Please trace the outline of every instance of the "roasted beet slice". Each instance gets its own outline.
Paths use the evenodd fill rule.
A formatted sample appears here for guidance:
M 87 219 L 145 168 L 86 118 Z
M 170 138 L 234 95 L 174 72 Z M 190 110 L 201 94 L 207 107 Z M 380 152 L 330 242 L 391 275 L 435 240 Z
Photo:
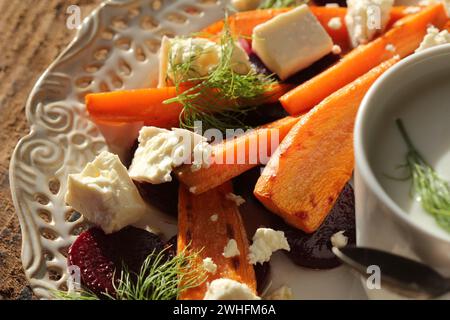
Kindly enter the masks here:
M 349 239 L 349 244 L 355 244 L 355 220 L 354 197 L 352 186 L 348 184 L 343 190 L 334 207 L 325 221 L 319 229 L 312 234 L 307 234 L 302 231 L 288 225 L 280 218 L 265 208 L 253 195 L 253 190 L 257 180 L 260 175 L 261 168 L 258 167 L 248 171 L 233 180 L 235 193 L 240 195 L 247 201 L 239 207 L 250 240 L 258 227 L 267 227 L 284 231 L 291 247 L 291 251 L 286 253 L 295 264 L 302 266 L 315 269 L 326 269 L 333 268 L 339 265 L 339 262 L 331 251 L 331 244 L 330 240 L 331 236 L 337 232 L 344 230 L 345 234 Z
M 328 269 L 336 267 L 340 265 L 340 263 L 331 250 L 332 245 L 330 239 L 332 235 L 340 231 L 345 231 L 344 235 L 348 237 L 350 244 L 356 244 L 355 225 L 355 217 L 354 194 L 353 189 L 350 184 L 347 184 L 341 193 L 335 205 L 322 225 L 317 231 L 312 234 L 307 234 L 299 230 L 286 225 L 283 229 L 290 245 L 291 251 L 287 253 L 293 262 L 301 266 L 317 269 Z
M 140 183 L 135 182 L 142 197 L 147 203 L 165 213 L 176 217 L 178 213 L 178 193 L 179 183 L 177 179 L 173 177 L 171 182 L 164 183 L 160 184 Z
M 107 292 L 114 295 L 113 278 L 114 273 L 117 280 L 124 265 L 132 272 L 139 272 L 143 262 L 152 252 L 160 253 L 164 248 L 164 244 L 158 236 L 142 229 L 131 227 L 127 227 L 118 232 L 107 235 L 99 228 L 92 228 L 80 234 L 70 248 L 68 254 L 68 264 L 80 267 L 82 284 L 88 289 L 98 295 Z

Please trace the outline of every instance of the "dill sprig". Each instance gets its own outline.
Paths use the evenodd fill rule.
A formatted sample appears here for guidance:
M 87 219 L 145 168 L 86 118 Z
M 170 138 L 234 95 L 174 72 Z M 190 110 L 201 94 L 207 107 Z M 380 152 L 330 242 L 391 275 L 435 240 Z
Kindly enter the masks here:
M 264 0 L 259 7 L 261 9 L 280 8 L 290 7 L 295 6 L 302 4 L 308 3 L 309 1 L 310 0 L 305 0 L 301 1 L 297 0 Z
M 169 67 L 172 73 L 172 79 L 177 90 L 177 97 L 165 101 L 165 103 L 179 102 L 183 107 L 180 117 L 180 127 L 189 129 L 193 129 L 196 121 L 201 121 L 203 129 L 215 128 L 224 131 L 229 128 L 246 128 L 242 118 L 251 110 L 263 102 L 265 96 L 276 82 L 273 77 L 257 73 L 252 67 L 246 75 L 235 72 L 236 62 L 232 61 L 236 48 L 236 40 L 231 33 L 228 24 L 225 23 L 219 42 L 220 48 L 220 59 L 218 64 L 207 76 L 197 76 L 192 66 L 194 61 L 202 54 L 195 46 L 190 47 L 190 58 L 186 61 L 175 63 L 169 58 Z M 181 87 L 187 83 L 193 85 L 187 90 L 182 92 Z
M 406 156 L 407 163 L 405 165 L 408 169 L 410 178 L 412 178 L 413 189 L 422 205 L 425 211 L 432 215 L 438 224 L 440 226 L 447 231 L 450 232 L 450 188 L 449 183 L 440 177 L 436 172 L 425 160 L 415 147 L 410 138 L 405 128 L 401 119 L 397 119 L 396 122 L 398 128 L 408 148 L 408 152 Z
M 189 289 L 201 285 L 207 278 L 206 271 L 195 263 L 199 260 L 199 252 L 188 252 L 186 249 L 172 258 L 168 259 L 165 249 L 157 253 L 154 252 L 147 257 L 138 273 L 131 272 L 126 266 L 123 266 L 120 276 L 117 281 L 112 282 L 116 292 L 115 295 L 104 293 L 101 299 L 120 300 L 173 300 L 178 298 L 180 294 Z M 71 292 L 57 291 L 53 292 L 54 299 L 69 300 L 97 300 L 100 298 L 90 292 L 82 290 L 77 292 Z

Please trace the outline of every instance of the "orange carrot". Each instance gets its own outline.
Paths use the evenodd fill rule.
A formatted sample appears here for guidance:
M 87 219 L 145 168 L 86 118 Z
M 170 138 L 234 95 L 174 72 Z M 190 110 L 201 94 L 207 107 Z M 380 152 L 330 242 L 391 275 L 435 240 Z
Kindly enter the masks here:
M 207 168 L 203 168 L 193 172 L 190 165 L 185 165 L 175 170 L 175 174 L 182 183 L 189 187 L 192 193 L 199 194 L 214 188 L 264 162 L 262 158 L 265 156 L 270 157 L 274 151 L 273 148 L 278 146 L 279 142 L 284 138 L 292 127 L 298 122 L 299 118 L 287 117 L 267 125 L 248 132 L 234 139 L 225 141 L 214 146 L 213 151 L 212 164 Z M 276 141 L 275 146 L 272 146 L 272 136 Z M 279 135 L 277 140 L 275 135 Z M 268 147 L 264 150 L 264 146 Z
M 284 107 L 292 116 L 301 113 L 310 109 L 319 103 L 325 98 L 334 92 L 367 72 L 374 67 L 398 54 L 402 58 L 414 52 L 422 40 L 426 32 L 428 24 L 433 24 L 440 29 L 448 20 L 445 10 L 442 4 L 437 4 L 423 9 L 421 12 L 404 18 L 398 21 L 391 30 L 387 31 L 387 33 L 368 44 L 357 48 L 348 54 L 339 62 L 325 71 L 294 89 L 283 96 L 280 100 Z M 387 45 L 394 45 L 395 51 L 386 50 Z
M 179 123 L 179 115 L 183 108 L 181 104 L 176 103 L 164 104 L 165 100 L 175 97 L 177 92 L 175 87 L 164 87 L 162 88 L 152 88 L 132 90 L 118 91 L 103 93 L 88 94 L 86 97 L 86 103 L 87 109 L 91 117 L 102 122 L 132 122 L 143 121 L 146 125 L 150 125 L 165 128 L 177 127 Z M 261 101 L 263 103 L 272 103 L 277 102 L 282 95 L 292 88 L 292 85 L 282 84 L 277 84 L 272 87 Z
M 201 195 L 192 195 L 185 186 L 180 186 L 179 193 L 178 244 L 178 252 L 186 250 L 200 251 L 199 258 L 196 262 L 198 266 L 202 268 L 202 259 L 210 257 L 217 266 L 217 270 L 214 274 L 208 273 L 207 281 L 201 285 L 183 292 L 180 299 L 185 300 L 202 300 L 207 290 L 207 283 L 219 278 L 228 278 L 246 284 L 256 293 L 256 280 L 253 266 L 249 263 L 247 258 L 249 250 L 248 240 L 238 208 L 234 202 L 227 199 L 226 195 L 232 192 L 231 183 L 227 183 Z M 224 249 L 230 239 L 235 239 L 240 255 L 229 258 L 223 256 Z M 217 215 L 217 221 L 211 221 L 211 215 Z
M 332 208 L 341 191 L 352 175 L 354 166 L 353 145 L 353 131 L 356 115 L 360 104 L 364 96 L 376 79 L 400 59 L 394 58 L 373 69 L 363 76 L 330 96 L 304 116 L 290 131 L 268 163 L 257 183 L 254 190 L 255 195 L 265 207 L 281 217 L 288 223 L 308 233 L 314 232 L 322 223 Z

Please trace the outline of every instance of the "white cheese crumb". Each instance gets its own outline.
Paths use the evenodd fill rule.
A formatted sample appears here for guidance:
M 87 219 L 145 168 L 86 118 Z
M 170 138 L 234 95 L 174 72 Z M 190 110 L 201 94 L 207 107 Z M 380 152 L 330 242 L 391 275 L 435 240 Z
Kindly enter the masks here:
M 138 221 L 144 216 L 149 214 L 149 209 L 141 197 L 137 188 L 129 176 L 127 170 L 117 155 L 103 151 L 78 174 L 69 174 L 67 184 L 67 192 L 65 196 L 66 203 L 74 209 L 82 214 L 87 220 L 100 227 L 106 233 L 111 233 L 119 230 Z
M 254 264 L 268 262 L 275 251 L 283 249 L 289 251 L 290 251 L 290 247 L 288 242 L 283 232 L 274 230 L 269 228 L 258 228 L 253 237 L 253 242 L 249 249 L 248 259 L 251 264 Z
M 330 19 L 328 23 L 328 27 L 334 30 L 338 30 L 342 28 L 342 24 L 343 25 L 341 20 L 340 17 L 334 17 Z
M 387 44 L 385 48 L 387 51 L 394 52 L 396 51 L 396 47 L 392 44 Z
M 374 38 L 376 34 L 382 32 L 389 22 L 391 9 L 394 3 L 394 0 L 347 0 L 348 9 L 345 20 L 353 47 L 357 47 L 361 44 L 367 43 Z
M 212 258 L 208 257 L 204 259 L 203 260 L 203 268 L 208 272 L 212 274 L 215 274 L 217 270 L 217 265 L 213 262 Z
M 334 45 L 332 49 L 332 53 L 336 55 L 338 55 L 342 53 L 342 48 L 338 45 Z
M 175 128 L 170 130 L 149 126 L 151 127 L 143 127 L 140 131 L 138 140 L 139 144 L 129 169 L 129 174 L 132 179 L 136 181 L 158 184 L 172 181 L 171 173 L 174 168 L 186 163 L 191 163 L 193 150 L 200 144 L 206 143 L 206 138 L 189 130 Z
M 218 220 L 218 215 L 217 214 L 213 214 L 212 216 L 211 214 L 210 220 L 213 222 L 217 222 Z
M 290 287 L 284 285 L 284 286 L 281 287 L 277 289 L 263 298 L 266 300 L 291 300 L 293 299 L 293 295 L 292 290 Z
M 326 7 L 331 8 L 336 8 L 340 7 L 338 3 L 328 3 L 324 6 Z
M 433 47 L 450 43 L 450 33 L 446 30 L 444 30 L 440 32 L 436 27 L 432 26 L 428 28 L 427 33 L 424 38 L 422 42 L 416 52 L 420 52 Z
M 189 188 L 189 192 L 195 194 L 197 190 L 197 187 L 194 186 Z
M 421 11 L 421 8 L 416 6 L 409 6 L 403 10 L 404 14 L 413 14 L 417 13 Z
M 332 235 L 331 240 L 330 238 L 333 247 L 342 248 L 348 245 L 348 237 L 344 235 L 345 231 L 340 231 Z
M 226 258 L 230 258 L 241 255 L 240 254 L 240 252 L 238 248 L 237 243 L 235 239 L 230 239 L 227 244 L 224 248 L 223 256 Z
M 238 282 L 234 280 L 224 278 L 220 278 L 213 281 L 208 285 L 207 291 L 204 297 L 204 300 L 260 300 L 260 297 L 256 296 L 250 288 L 245 284 Z
M 230 193 L 226 194 L 226 199 L 234 202 L 238 207 L 245 203 L 246 202 L 245 199 L 240 196 L 233 193 Z

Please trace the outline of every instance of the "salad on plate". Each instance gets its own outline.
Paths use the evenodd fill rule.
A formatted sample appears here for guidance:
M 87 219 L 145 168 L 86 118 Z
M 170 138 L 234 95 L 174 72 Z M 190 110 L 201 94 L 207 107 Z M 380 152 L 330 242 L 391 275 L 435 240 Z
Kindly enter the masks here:
M 270 286 L 270 277 L 278 276 L 269 263 L 275 251 L 283 251 L 300 268 L 331 269 L 340 265 L 331 248 L 355 244 L 355 214 L 353 189 L 351 181 L 354 167 L 353 144 L 353 128 L 359 105 L 372 84 L 386 71 L 402 59 L 418 51 L 450 42 L 450 20 L 445 1 L 421 1 L 411 7 L 393 0 L 305 1 L 273 1 L 235 0 L 231 3 L 238 11 L 228 10 L 222 20 L 189 36 L 163 37 L 159 54 L 158 87 L 90 94 L 86 96 L 86 107 L 92 121 L 105 126 L 121 123 L 139 123 L 142 127 L 132 146 L 121 157 L 108 151 L 103 151 L 81 171 L 68 176 L 65 202 L 88 221 L 91 227 L 79 235 L 68 251 L 68 266 L 71 273 L 79 271 L 81 283 L 72 283 L 68 292 L 56 291 L 54 297 L 64 299 L 171 300 L 231 300 L 294 299 L 288 283 L 276 289 Z M 176 231 L 167 232 L 167 225 L 176 225 Z

